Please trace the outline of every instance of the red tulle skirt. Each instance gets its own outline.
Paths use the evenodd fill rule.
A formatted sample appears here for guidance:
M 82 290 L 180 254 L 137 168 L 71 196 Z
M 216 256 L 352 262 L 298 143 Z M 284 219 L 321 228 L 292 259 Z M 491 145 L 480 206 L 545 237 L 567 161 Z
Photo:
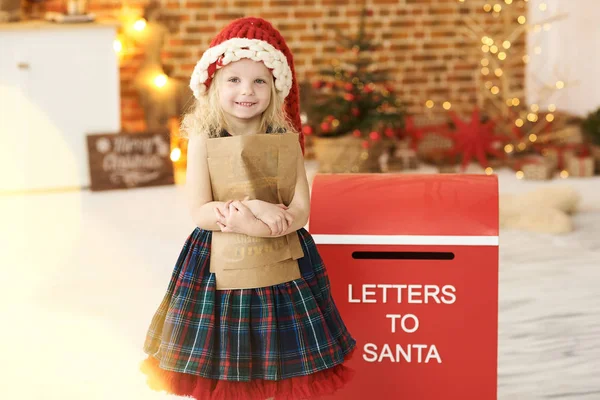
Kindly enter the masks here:
M 244 382 L 209 379 L 194 375 L 163 370 L 159 366 L 158 360 L 152 357 L 148 357 L 141 363 L 141 370 L 147 377 L 147 382 L 150 388 L 157 391 L 163 391 L 174 395 L 190 397 L 199 400 L 295 400 L 316 399 L 332 394 L 344 386 L 352 377 L 353 371 L 342 364 L 329 369 L 323 370 L 307 376 L 295 377 L 277 381 L 264 380 L 260 379 Z M 347 361 L 353 354 L 349 354 L 345 359 Z

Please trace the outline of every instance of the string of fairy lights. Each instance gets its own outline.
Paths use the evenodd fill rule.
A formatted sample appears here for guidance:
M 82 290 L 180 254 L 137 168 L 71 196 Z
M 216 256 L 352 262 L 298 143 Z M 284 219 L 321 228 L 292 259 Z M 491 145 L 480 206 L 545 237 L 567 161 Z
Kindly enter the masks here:
M 473 48 L 480 56 L 480 68 L 476 79 L 482 83 L 482 90 L 477 94 L 482 97 L 481 102 L 488 101 L 501 120 L 508 121 L 506 128 L 508 132 L 514 131 L 510 125 L 520 129 L 529 128 L 516 143 L 509 143 L 504 146 L 504 153 L 509 154 L 525 151 L 536 142 L 541 143 L 558 138 L 553 135 L 542 132 L 547 124 L 555 121 L 556 104 L 551 103 L 542 107 L 539 101 L 526 106 L 524 89 L 514 90 L 511 84 L 512 65 L 527 64 L 531 61 L 531 56 L 526 54 L 515 60 L 510 54 L 514 44 L 523 33 L 537 33 L 550 31 L 553 23 L 566 17 L 566 14 L 556 14 L 536 23 L 530 23 L 525 13 L 527 0 L 505 0 L 494 2 L 487 2 L 482 5 L 483 11 L 503 20 L 503 28 L 491 34 L 487 31 L 488 27 L 472 18 L 467 14 L 463 17 L 466 36 L 480 45 Z M 563 79 L 558 79 L 550 84 L 545 84 L 538 95 L 539 99 L 549 98 L 557 91 L 565 89 L 568 85 Z M 534 43 L 530 46 L 534 56 L 542 55 L 542 47 Z M 424 102 L 425 109 L 431 111 L 436 107 L 436 103 L 432 98 Z M 437 103 L 445 110 L 452 109 L 452 103 L 446 100 Z M 536 7 L 542 12 L 548 11 L 548 4 L 542 1 Z M 568 172 L 564 170 L 559 173 L 562 178 L 568 177 Z M 520 179 L 524 177 L 523 171 L 518 171 L 515 175 Z M 493 169 L 489 166 L 485 171 L 488 175 L 493 173 Z M 467 5 L 470 0 L 456 0 L 460 3 Z M 515 10 L 516 5 L 519 9 Z

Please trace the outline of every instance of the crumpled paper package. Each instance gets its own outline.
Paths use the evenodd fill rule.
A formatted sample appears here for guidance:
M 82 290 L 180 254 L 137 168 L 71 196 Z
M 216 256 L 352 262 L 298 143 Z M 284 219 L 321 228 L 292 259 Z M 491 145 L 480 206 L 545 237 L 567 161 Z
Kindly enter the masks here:
M 207 140 L 207 154 L 213 197 L 213 201 L 241 200 L 247 197 L 275 204 L 281 203 L 287 205 L 291 203 L 295 192 L 297 163 L 301 152 L 297 134 L 288 133 L 282 134 L 271 133 L 214 138 Z M 210 270 L 216 274 L 217 290 L 255 288 L 270 286 L 301 278 L 297 260 L 305 256 L 296 231 L 285 236 L 269 238 L 252 237 L 241 234 L 215 231 L 212 236 Z

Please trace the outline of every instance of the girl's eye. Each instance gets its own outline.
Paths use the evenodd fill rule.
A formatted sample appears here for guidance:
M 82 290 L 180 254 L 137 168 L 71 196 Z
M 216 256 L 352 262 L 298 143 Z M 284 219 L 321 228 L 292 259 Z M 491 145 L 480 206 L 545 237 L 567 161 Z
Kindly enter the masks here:
M 256 79 L 255 82 L 261 84 L 263 84 L 267 82 L 263 79 Z
M 228 81 L 231 82 L 238 82 L 239 80 L 239 78 L 235 77 L 231 77 L 233 78 L 229 78 Z

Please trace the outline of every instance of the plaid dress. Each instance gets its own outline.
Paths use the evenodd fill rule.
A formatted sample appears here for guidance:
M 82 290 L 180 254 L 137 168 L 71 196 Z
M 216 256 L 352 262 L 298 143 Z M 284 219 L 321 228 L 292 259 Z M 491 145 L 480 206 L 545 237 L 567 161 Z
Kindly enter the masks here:
M 167 291 L 151 322 L 143 350 L 150 356 L 144 369 L 149 376 L 162 374 L 164 383 L 160 388 L 176 394 L 209 399 L 217 398 L 228 399 L 307 398 L 333 391 L 326 381 L 338 387 L 349 377 L 342 364 L 355 347 L 355 341 L 348 332 L 331 297 L 328 276 L 310 233 L 301 228 L 298 232 L 305 256 L 298 260 L 301 274 L 300 279 L 268 287 L 254 289 L 216 290 L 215 275 L 209 271 L 210 249 L 212 232 L 196 228 L 186 241 L 175 266 Z M 233 392 L 222 388 L 225 382 L 231 382 Z

